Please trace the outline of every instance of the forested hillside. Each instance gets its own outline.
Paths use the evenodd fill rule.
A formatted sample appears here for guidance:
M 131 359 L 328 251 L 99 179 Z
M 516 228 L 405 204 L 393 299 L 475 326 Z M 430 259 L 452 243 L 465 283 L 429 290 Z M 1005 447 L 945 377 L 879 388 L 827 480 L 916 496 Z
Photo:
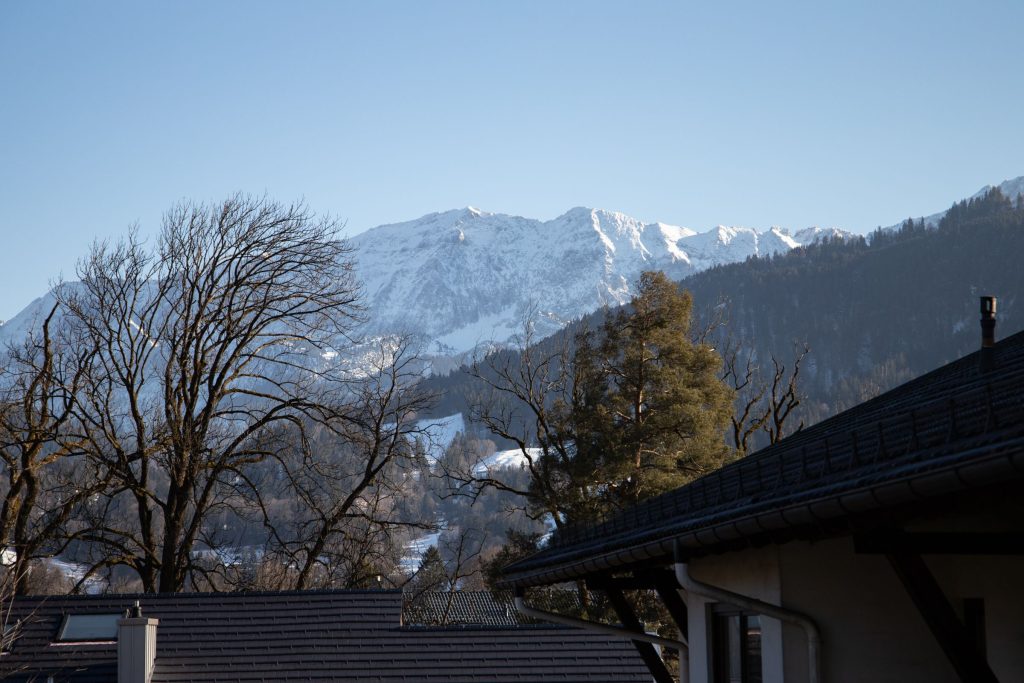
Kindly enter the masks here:
M 869 238 L 824 241 L 782 255 L 713 268 L 681 281 L 693 295 L 695 311 L 705 318 L 724 317 L 729 335 L 750 346 L 761 365 L 770 365 L 772 355 L 782 362 L 792 362 L 794 344 L 811 348 L 799 380 L 805 396 L 799 417 L 809 424 L 971 351 L 980 344 L 978 296 L 992 294 L 999 298 L 998 338 L 1024 329 L 1018 299 L 1024 288 L 1024 269 L 1018 261 L 1024 252 L 1024 205 L 1019 197 L 1010 200 L 996 188 L 983 197 L 956 203 L 935 229 L 909 219 L 897 230 L 876 232 Z M 473 386 L 462 372 L 428 380 L 446 396 L 438 408 L 442 412 L 466 411 L 472 403 Z M 561 334 L 572 336 L 575 326 Z
M 785 348 L 795 341 L 808 344 L 812 351 L 802 385 L 809 398 L 807 418 L 814 421 L 856 403 L 887 388 L 974 350 L 980 344 L 978 296 L 989 294 L 999 297 L 999 336 L 1006 336 L 1023 328 L 1016 301 L 1024 287 L 1024 271 L 1018 262 L 1024 251 L 1024 210 L 1019 199 L 1011 201 L 996 190 L 981 198 L 956 204 L 935 230 L 909 220 L 896 232 L 876 232 L 871 239 L 817 244 L 782 257 L 710 270 L 683 282 L 699 303 L 727 302 L 732 331 L 752 344 L 762 359 L 769 353 L 785 356 Z

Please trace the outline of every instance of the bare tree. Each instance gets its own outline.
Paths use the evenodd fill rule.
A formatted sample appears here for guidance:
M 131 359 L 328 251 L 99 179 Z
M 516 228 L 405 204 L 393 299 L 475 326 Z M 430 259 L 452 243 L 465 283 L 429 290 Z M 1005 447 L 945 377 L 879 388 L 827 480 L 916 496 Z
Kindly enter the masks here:
M 10 568 L 4 573 L 14 593 L 21 595 L 28 593 L 35 560 L 59 554 L 78 535 L 73 522 L 83 506 L 106 486 L 109 471 L 84 457 L 81 442 L 71 435 L 75 432 L 75 400 L 88 375 L 93 354 L 88 345 L 60 337 L 53 329 L 59 306 L 53 306 L 38 328 L 33 328 L 23 343 L 8 348 L 0 374 L 0 464 L 4 477 L 0 490 L 0 541 Z
M 422 604 L 424 597 L 445 591 L 450 588 L 448 569 L 437 545 L 431 545 L 421 555 L 417 569 L 407 579 L 402 586 L 404 598 L 409 604 L 416 605 Z
M 474 364 L 469 371 L 482 388 L 471 408 L 471 419 L 485 427 L 490 433 L 515 445 L 530 476 L 528 481 L 518 481 L 477 468 L 477 463 L 465 462 L 461 468 L 443 473 L 455 484 L 454 491 L 475 499 L 488 489 L 514 494 L 520 500 L 527 515 L 532 519 L 548 518 L 559 528 L 565 525 L 573 509 L 586 500 L 586 488 L 594 483 L 586 481 L 573 482 L 556 475 L 556 471 L 571 472 L 576 448 L 568 424 L 570 407 L 579 399 L 574 393 L 580 385 L 575 380 L 570 335 L 562 335 L 555 346 L 537 343 L 533 336 L 533 325 L 526 320 L 519 354 L 501 353 L 493 354 Z
M 731 437 L 733 445 L 739 454 L 747 454 L 752 440 L 764 427 L 769 417 L 769 411 L 761 409 L 768 388 L 760 379 L 760 368 L 754 360 L 753 350 L 738 343 L 731 337 L 726 336 L 719 348 L 723 359 L 722 372 L 722 379 L 733 387 L 736 393 L 736 402 L 735 411 L 731 419 Z
M 21 581 L 11 563 L 0 557 L 0 657 L 8 653 L 22 633 L 25 624 L 34 615 L 21 613 L 16 607 L 15 599 L 18 594 L 18 585 Z M 0 679 L 13 676 L 26 667 L 22 665 L 11 670 L 9 666 L 0 673 Z
M 447 528 L 440 536 L 440 543 L 428 548 L 421 559 L 419 567 L 404 583 L 403 590 L 406 601 L 410 604 L 420 606 L 427 602 L 438 611 L 431 610 L 431 623 L 442 625 L 452 623 L 457 591 L 485 589 L 483 574 L 485 569 L 481 558 L 486 541 L 486 534 L 482 529 L 470 528 Z
M 278 492 L 294 501 L 293 514 L 283 521 L 265 513 L 264 522 L 271 533 L 273 553 L 295 568 L 294 589 L 331 585 L 350 587 L 372 585 L 378 575 L 388 575 L 398 560 L 393 530 L 404 526 L 430 527 L 421 520 L 402 519 L 395 513 L 396 503 L 403 494 L 404 483 L 414 470 L 414 446 L 417 438 L 429 438 L 428 430 L 416 419 L 435 399 L 419 389 L 420 363 L 409 338 L 386 338 L 361 360 L 363 376 L 351 384 L 346 402 L 323 412 L 314 443 L 308 445 L 302 458 L 283 450 L 278 459 L 285 487 Z M 252 488 L 262 510 L 268 510 L 257 485 Z
M 359 311 L 349 247 L 338 239 L 336 222 L 315 216 L 302 205 L 283 205 L 263 199 L 237 196 L 217 205 L 182 204 L 166 214 L 155 248 L 149 249 L 134 234 L 118 245 L 97 244 L 79 267 L 80 284 L 56 290 L 71 324 L 96 351 L 87 383 L 78 394 L 79 437 L 90 460 L 113 475 L 103 504 L 94 511 L 86 537 L 97 551 L 93 571 L 122 566 L 137 572 L 145 591 L 180 591 L 194 565 L 192 555 L 210 514 L 220 508 L 247 467 L 278 454 L 261 435 L 286 425 L 300 433 L 330 413 L 341 376 L 328 360 L 345 341 Z
M 794 410 L 800 405 L 802 397 L 799 391 L 799 377 L 801 364 L 809 352 L 809 346 L 795 344 L 792 364 L 788 367 L 774 356 L 772 358 L 773 372 L 768 393 L 768 409 L 769 419 L 764 428 L 768 435 L 770 444 L 774 444 L 785 438 L 787 423 Z M 804 427 L 802 419 L 795 430 L 798 431 Z
M 449 583 L 450 590 L 469 589 L 467 588 L 479 589 L 483 587 L 482 572 L 483 574 L 482 555 L 486 540 L 486 532 L 480 529 L 472 528 L 454 528 L 446 531 L 442 536 L 442 553 L 447 556 Z
M 731 440 L 738 453 L 743 455 L 749 452 L 760 434 L 765 435 L 769 444 L 777 443 L 786 435 L 787 423 L 800 403 L 799 379 L 801 365 L 809 352 L 807 344 L 794 344 L 793 359 L 789 365 L 780 361 L 773 353 L 770 357 L 772 374 L 767 378 L 763 369 L 755 359 L 755 353 L 751 346 L 738 341 L 727 332 L 720 341 L 719 348 L 723 359 L 722 379 L 736 391 L 735 411 L 731 419 Z M 797 431 L 803 427 L 802 420 L 797 427 Z
M 12 614 L 16 592 L 17 576 L 8 563 L 0 562 L 0 652 L 7 652 L 17 637 L 22 623 Z

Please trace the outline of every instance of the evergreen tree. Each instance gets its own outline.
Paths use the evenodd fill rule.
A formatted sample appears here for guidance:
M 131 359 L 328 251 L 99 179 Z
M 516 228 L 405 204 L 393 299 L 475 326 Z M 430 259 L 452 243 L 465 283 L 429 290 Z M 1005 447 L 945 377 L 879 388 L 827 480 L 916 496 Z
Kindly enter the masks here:
M 505 363 L 502 356 L 491 357 L 489 366 L 474 368 L 474 376 L 491 390 L 490 398 L 476 404 L 473 415 L 495 434 L 516 444 L 522 452 L 530 482 L 524 488 L 506 480 L 466 472 L 463 479 L 480 490 L 494 488 L 521 496 L 531 517 L 552 519 L 557 528 L 591 523 L 628 505 L 672 489 L 722 464 L 733 452 L 725 445 L 725 429 L 732 411 L 733 391 L 718 378 L 721 360 L 712 347 L 690 341 L 691 299 L 662 273 L 644 273 L 630 305 L 610 315 L 595 329 L 581 329 L 570 348 L 542 351 L 528 345 L 516 365 Z
M 406 586 L 405 590 L 414 600 L 426 592 L 444 590 L 448 585 L 448 572 L 438 547 L 434 545 L 429 547 L 423 554 L 418 570 Z
M 690 341 L 692 298 L 661 272 L 646 272 L 641 277 L 630 305 L 607 317 L 599 332 L 578 335 L 574 360 L 578 399 L 572 407 L 577 467 L 600 473 L 608 486 L 593 491 L 602 512 L 626 506 L 677 487 L 721 465 L 730 453 L 722 435 L 732 411 L 733 392 L 717 377 L 722 361 L 712 348 Z

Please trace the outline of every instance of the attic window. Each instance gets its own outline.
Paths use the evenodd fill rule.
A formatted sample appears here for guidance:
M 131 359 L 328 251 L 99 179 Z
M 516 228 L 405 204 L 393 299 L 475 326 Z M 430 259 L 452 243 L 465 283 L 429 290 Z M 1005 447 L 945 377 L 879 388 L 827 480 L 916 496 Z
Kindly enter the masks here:
M 123 618 L 123 614 L 116 613 L 112 614 L 69 614 L 65 616 L 57 637 L 57 642 L 116 641 L 117 635 L 118 621 Z

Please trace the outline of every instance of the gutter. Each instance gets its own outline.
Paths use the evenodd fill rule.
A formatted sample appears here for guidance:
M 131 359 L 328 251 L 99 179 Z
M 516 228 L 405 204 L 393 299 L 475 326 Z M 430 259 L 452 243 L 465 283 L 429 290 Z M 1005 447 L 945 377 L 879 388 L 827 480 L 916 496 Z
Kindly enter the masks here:
M 675 640 L 652 634 L 629 630 L 624 628 L 532 608 L 525 604 L 523 596 L 517 592 L 514 599 L 515 606 L 519 612 L 526 616 L 554 623 L 580 628 L 594 632 L 637 641 L 647 642 L 679 651 L 681 660 L 688 662 L 688 642 L 684 639 Z M 689 665 L 680 665 L 681 683 L 688 683 Z
M 809 617 L 801 613 L 715 586 L 695 579 L 690 575 L 687 563 L 678 561 L 674 565 L 676 579 L 682 588 L 688 592 L 731 604 L 741 608 L 799 626 L 805 631 L 808 643 L 808 683 L 822 683 L 822 671 L 821 637 L 817 624 Z

